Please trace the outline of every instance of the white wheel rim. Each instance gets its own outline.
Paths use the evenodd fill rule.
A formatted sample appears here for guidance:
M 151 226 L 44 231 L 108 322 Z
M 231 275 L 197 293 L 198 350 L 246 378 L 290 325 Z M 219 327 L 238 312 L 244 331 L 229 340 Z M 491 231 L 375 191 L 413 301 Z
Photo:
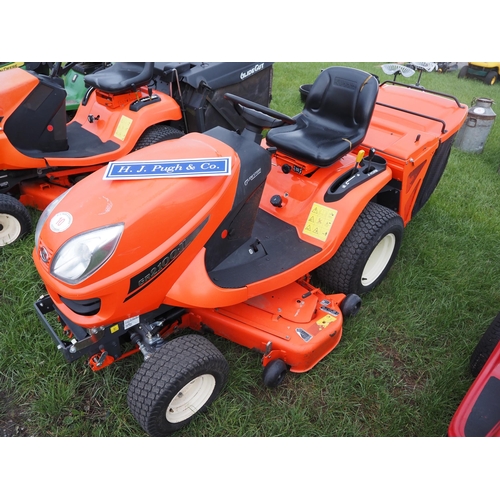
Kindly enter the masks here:
M 396 243 L 396 238 L 393 233 L 389 233 L 380 241 L 371 254 L 363 269 L 361 281 L 363 286 L 369 286 L 377 280 L 386 267 L 392 256 Z
M 210 374 L 204 374 L 192 380 L 181 389 L 172 400 L 166 411 L 166 418 L 169 423 L 179 423 L 189 418 L 199 411 L 210 397 L 214 390 L 216 384 L 215 377 Z
M 14 217 L 8 214 L 0 214 L 0 246 L 4 246 L 13 242 L 18 238 L 21 232 L 21 225 L 19 221 Z

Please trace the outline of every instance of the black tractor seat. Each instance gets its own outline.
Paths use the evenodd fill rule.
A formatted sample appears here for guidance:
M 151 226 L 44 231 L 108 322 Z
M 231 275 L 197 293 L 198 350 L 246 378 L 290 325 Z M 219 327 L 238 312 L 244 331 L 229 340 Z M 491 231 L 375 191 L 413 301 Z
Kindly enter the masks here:
M 118 62 L 103 70 L 86 76 L 84 78 L 86 84 L 97 89 L 113 94 L 118 94 L 126 92 L 135 91 L 140 87 L 148 84 L 153 79 L 154 66 L 154 62 Z
M 377 79 L 369 73 L 353 68 L 339 66 L 328 68 L 322 71 L 312 86 L 306 100 L 302 113 L 294 117 L 297 123 L 268 130 L 267 143 L 287 155 L 320 167 L 328 167 L 362 142 L 366 134 L 373 112 L 379 88 Z

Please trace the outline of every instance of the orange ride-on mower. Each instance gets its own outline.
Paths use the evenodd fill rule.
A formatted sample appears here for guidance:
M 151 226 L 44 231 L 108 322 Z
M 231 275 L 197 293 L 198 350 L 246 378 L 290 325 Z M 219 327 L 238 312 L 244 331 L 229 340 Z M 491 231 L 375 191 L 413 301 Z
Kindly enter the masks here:
M 448 430 L 449 437 L 484 437 L 489 436 L 500 437 L 500 314 L 498 314 L 487 329 L 471 355 L 470 364 L 470 370 L 475 379 L 454 415 Z
M 358 312 L 361 294 L 373 289 L 387 273 L 400 247 L 404 227 L 431 194 L 447 162 L 453 138 L 467 115 L 467 108 L 454 99 L 412 87 L 387 82 L 381 85 L 369 73 L 346 67 L 325 68 L 312 86 L 302 113 L 292 118 L 237 96 L 225 94 L 248 124 L 240 133 L 218 127 L 138 150 L 81 181 L 44 211 L 37 226 L 33 259 L 49 293 L 36 301 L 36 311 L 61 353 L 69 363 L 85 355 L 94 371 L 141 350 L 145 360 L 129 385 L 128 402 L 132 414 L 149 435 L 168 435 L 184 426 L 218 396 L 228 376 L 228 363 L 207 339 L 205 333 L 214 333 L 260 353 L 263 367 L 263 384 L 269 387 L 278 387 L 287 371 L 307 372 L 336 347 L 342 336 L 344 318 Z M 328 294 L 313 285 L 310 274 L 317 273 Z M 57 316 L 63 329 L 57 333 L 50 317 Z M 198 332 L 185 335 L 185 328 Z M 269 128 L 265 141 L 261 132 Z
M 178 137 L 190 130 L 202 132 L 212 123 L 235 128 L 231 115 L 217 107 L 219 88 L 239 89 L 248 96 L 261 95 L 265 105 L 269 105 L 272 70 L 271 63 L 120 63 L 83 77 L 89 88 L 73 119 L 67 125 L 65 107 L 66 91 L 58 67 L 47 76 L 16 68 L 0 73 L 0 247 L 10 244 L 31 231 L 31 219 L 26 205 L 42 210 L 52 201 L 83 177 L 130 152 L 151 144 Z M 67 63 L 63 69 L 69 69 L 74 63 Z M 239 117 L 231 107 L 233 117 Z

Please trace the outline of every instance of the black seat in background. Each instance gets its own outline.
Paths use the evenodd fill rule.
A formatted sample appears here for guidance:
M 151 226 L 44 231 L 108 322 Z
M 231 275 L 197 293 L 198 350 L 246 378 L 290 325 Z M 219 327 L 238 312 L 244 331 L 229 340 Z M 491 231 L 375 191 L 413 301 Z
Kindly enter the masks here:
M 378 81 L 373 75 L 357 69 L 339 66 L 333 66 L 322 71 L 312 86 L 305 103 L 302 113 L 294 117 L 297 123 L 269 130 L 267 137 L 267 143 L 288 155 L 321 167 L 329 166 L 354 148 L 363 141 L 369 125 L 378 93 Z
M 154 67 L 154 62 L 118 62 L 103 70 L 86 76 L 84 78 L 86 84 L 97 89 L 114 94 L 132 91 L 136 91 L 136 89 L 149 83 L 153 77 Z

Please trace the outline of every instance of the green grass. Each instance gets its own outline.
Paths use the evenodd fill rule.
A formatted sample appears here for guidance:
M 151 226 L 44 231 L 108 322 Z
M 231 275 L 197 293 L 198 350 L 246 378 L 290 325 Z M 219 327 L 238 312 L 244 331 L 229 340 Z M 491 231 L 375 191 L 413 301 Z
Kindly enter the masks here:
M 221 338 L 210 337 L 227 358 L 231 369 L 229 381 L 220 399 L 176 436 L 444 436 L 453 414 L 472 381 L 468 368 L 469 357 L 478 340 L 500 308 L 500 260 L 497 255 L 500 238 L 500 140 L 500 125 L 496 122 L 482 154 L 466 153 L 453 149 L 443 178 L 427 204 L 406 228 L 402 248 L 392 270 L 380 286 L 364 298 L 360 314 L 346 322 L 343 337 L 338 347 L 312 370 L 304 375 L 289 374 L 280 388 L 271 391 L 262 386 L 260 356 Z M 33 303 L 44 290 L 32 263 L 33 235 L 25 240 L 0 251 L 0 420 L 16 415 L 27 436 L 145 436 L 128 411 L 126 400 L 128 384 L 141 362 L 140 354 L 94 374 L 83 360 L 67 365 L 34 313 Z M 335 63 L 275 63 L 272 107 L 291 116 L 302 109 L 298 86 L 304 83 L 312 83 L 321 70 Z M 447 74 L 425 73 L 420 81 L 425 87 L 452 94 L 468 105 L 476 97 L 488 97 L 500 103 L 500 83 L 490 88 L 475 80 L 459 80 L 455 72 Z M 363 69 L 386 79 L 378 63 L 342 63 Z M 31 211 L 35 220 L 39 213 Z

